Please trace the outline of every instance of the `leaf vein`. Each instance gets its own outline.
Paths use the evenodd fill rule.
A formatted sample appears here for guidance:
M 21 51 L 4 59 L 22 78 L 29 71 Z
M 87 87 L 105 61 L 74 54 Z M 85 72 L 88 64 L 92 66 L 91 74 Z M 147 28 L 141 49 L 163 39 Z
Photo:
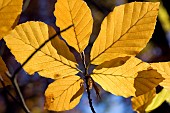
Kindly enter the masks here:
M 143 19 L 144 16 L 151 11 L 152 11 L 152 10 L 154 7 L 149 11 L 147 12 L 140 18 L 131 26 L 130 27 L 126 32 L 119 37 L 119 39 L 114 42 L 104 50 L 94 57 L 91 61 L 92 62 L 93 61 L 107 50 L 111 47 L 122 38 L 125 34 L 129 32 L 129 30 L 133 28 L 141 19 Z M 143 4 L 142 3 L 142 5 L 143 5 Z

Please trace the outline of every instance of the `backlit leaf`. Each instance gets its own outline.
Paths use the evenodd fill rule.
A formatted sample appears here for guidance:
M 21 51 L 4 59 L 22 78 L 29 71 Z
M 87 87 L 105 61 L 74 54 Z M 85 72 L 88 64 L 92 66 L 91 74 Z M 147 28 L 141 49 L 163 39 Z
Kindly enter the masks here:
M 45 24 L 41 22 L 28 22 L 17 26 L 14 30 L 11 31 L 9 35 L 5 36 L 4 39 L 9 49 L 11 49 L 12 54 L 14 55 L 18 62 L 23 63 L 38 47 L 48 39 L 50 34 L 48 33 L 54 33 L 52 32 L 51 31 L 51 27 L 49 27 Z M 66 76 L 72 74 L 77 74 L 78 72 L 75 64 L 75 59 L 72 54 L 71 52 L 68 52 L 68 48 L 63 47 L 62 50 L 65 51 L 66 49 L 67 53 L 69 53 L 67 57 L 71 59 L 72 59 L 72 61 L 65 58 L 61 55 L 58 54 L 56 49 L 51 45 L 51 42 L 48 42 L 44 47 L 35 54 L 23 68 L 30 74 L 32 74 L 35 72 L 39 72 L 39 74 L 45 77 L 56 79 L 56 78 Z M 55 43 L 59 43 L 61 42 L 63 44 L 61 40 Z
M 167 32 L 170 30 L 170 24 L 169 15 L 166 9 L 163 4 L 162 2 L 160 5 L 158 18 L 159 18 L 160 21 L 163 29 L 166 33 Z
M 76 60 L 74 56 L 70 51 L 68 47 L 63 40 L 59 39 L 59 37 L 55 37 L 55 38 L 51 40 L 51 42 L 53 46 L 57 51 L 58 54 L 61 55 L 67 59 L 72 61 L 75 62 L 76 62 Z
M 21 14 L 22 8 L 23 0 L 0 0 L 0 39 L 4 36 L 17 24 L 19 18 L 20 12 Z
M 4 80 L 2 81 L 6 84 L 4 85 L 11 85 L 11 81 L 10 80 L 7 76 L 6 73 L 8 70 L 6 66 L 6 65 L 2 59 L 2 57 L 0 57 L 0 77 Z M 0 88 L 2 88 L 2 85 L 0 81 Z
M 55 7 L 54 15 L 55 15 L 57 20 L 56 21 L 56 25 L 62 29 L 63 29 L 70 25 L 73 25 L 73 27 L 68 30 L 68 31 L 61 34 L 62 36 L 67 42 L 70 46 L 74 47 L 77 51 L 81 53 L 85 48 L 87 45 L 89 41 L 90 36 L 92 31 L 93 20 L 92 17 L 91 12 L 86 3 L 82 0 L 57 0 Z
M 74 75 L 70 75 L 72 76 L 65 77 L 61 79 L 58 79 L 54 82 L 50 84 L 45 92 L 46 101 L 45 102 L 45 108 L 49 110 L 58 111 L 62 111 L 71 109 L 75 107 L 79 102 L 82 95 L 84 91 L 84 89 L 82 85 L 81 87 L 82 82 L 82 78 L 81 80 L 80 77 Z
M 166 78 L 159 84 L 165 88 L 165 89 L 170 90 L 170 62 L 161 62 L 159 63 L 151 63 L 152 68 L 157 70 L 159 74 L 160 73 L 161 74 L 163 78 Z
M 165 89 L 161 89 L 163 90 L 157 94 L 156 95 L 152 101 L 147 107 L 145 111 L 149 112 L 155 109 L 161 105 L 166 99 L 170 97 L 170 91 L 169 91 Z
M 93 72 L 92 77 L 96 83 L 97 82 L 100 86 L 101 85 L 103 89 L 112 93 L 113 94 L 126 97 L 133 96 L 138 96 L 146 93 L 151 90 L 159 84 L 163 79 L 162 77 L 156 70 L 150 69 L 150 65 L 147 63 L 145 63 L 138 59 L 134 57 L 130 57 L 129 59 L 125 59 L 128 61 L 124 61 L 125 63 L 120 66 L 116 67 L 114 65 L 114 59 L 110 61 L 103 63 L 95 68 Z M 110 68 L 105 66 L 108 66 L 109 64 Z
M 94 43 L 91 53 L 91 63 L 96 65 L 100 64 L 105 61 L 108 61 L 117 57 L 123 57 L 128 55 L 130 56 L 134 56 L 138 53 L 144 48 L 151 37 L 155 27 L 156 21 L 156 19 L 158 12 L 159 3 L 143 2 L 132 2 L 134 3 L 130 3 L 116 7 L 115 8 L 113 12 L 109 13 L 109 14 L 104 20 L 102 23 L 100 32 L 98 37 Z
M 156 92 L 155 87 L 154 89 L 150 91 L 145 94 L 141 95 L 137 97 L 134 97 L 131 99 L 132 103 L 132 108 L 139 113 L 146 113 L 145 110 L 147 106 L 151 103 L 153 99 L 156 95 Z

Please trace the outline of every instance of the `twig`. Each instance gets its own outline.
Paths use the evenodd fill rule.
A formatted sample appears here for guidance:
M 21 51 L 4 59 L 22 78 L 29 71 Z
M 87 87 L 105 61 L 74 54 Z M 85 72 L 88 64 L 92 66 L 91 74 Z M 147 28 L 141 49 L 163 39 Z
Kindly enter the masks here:
M 3 79 L 0 75 L 0 81 L 2 85 L 3 89 L 5 92 L 7 94 L 15 101 L 19 104 L 21 103 L 7 90 Z
M 86 81 L 86 85 L 87 87 L 86 88 L 88 96 L 89 104 L 92 112 L 95 113 L 96 113 L 92 104 L 92 99 L 90 97 L 90 93 L 89 86 L 88 82 L 89 76 L 87 76 L 85 77 Z
M 92 103 L 92 99 L 90 97 L 90 93 L 88 81 L 90 76 L 88 74 L 88 69 L 86 65 L 85 58 L 85 57 L 84 50 L 82 54 L 80 54 L 83 64 L 83 66 L 85 70 L 84 74 L 85 78 L 86 88 L 88 96 L 89 104 L 92 112 L 95 113 L 96 113 Z
M 2 77 L 0 75 L 0 80 L 3 87 L 4 92 L 10 96 L 16 103 L 17 101 L 17 105 L 18 104 L 23 108 L 26 113 L 30 113 L 30 112 L 26 105 L 25 106 L 25 101 L 22 102 L 22 103 L 15 98 L 6 88 L 5 84 Z M 6 73 L 9 78 L 9 72 L 6 72 Z M 17 92 L 18 92 L 18 91 L 17 90 Z
M 20 102 L 20 104 L 23 109 L 26 113 L 30 113 L 30 111 L 27 106 L 25 102 L 22 94 L 18 85 L 17 81 L 17 77 L 13 78 L 15 79 L 11 79 L 11 81 L 19 98 Z M 6 72 L 6 74 L 10 77 L 11 76 L 9 72 Z
M 26 113 L 30 113 L 30 112 L 26 105 L 23 97 L 17 82 L 17 74 L 25 65 L 40 49 L 44 46 L 45 46 L 45 44 L 49 42 L 49 41 L 53 39 L 58 35 L 63 32 L 64 32 L 73 26 L 74 25 L 71 25 L 61 31 L 58 32 L 47 40 L 42 44 L 38 47 L 40 48 L 38 48 L 28 57 L 24 63 L 17 68 L 13 74 L 13 76 L 11 78 L 12 83 L 17 93 L 17 95 L 18 95 L 21 102 L 24 110 Z

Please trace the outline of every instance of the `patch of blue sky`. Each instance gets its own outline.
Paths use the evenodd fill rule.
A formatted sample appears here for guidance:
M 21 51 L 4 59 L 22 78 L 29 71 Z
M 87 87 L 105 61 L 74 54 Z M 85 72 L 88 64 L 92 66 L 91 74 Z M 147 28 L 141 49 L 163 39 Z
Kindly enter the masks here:
M 108 95 L 104 97 L 106 98 L 102 98 L 102 101 L 97 103 L 96 103 L 94 99 L 93 100 L 93 106 L 96 112 L 97 113 L 134 113 L 131 106 L 130 102 L 125 102 L 123 97 L 117 96 L 110 94 L 105 94 Z M 87 96 L 88 95 L 84 94 L 79 105 L 75 108 L 78 108 L 79 109 L 81 113 L 92 113 L 91 111 L 87 97 Z

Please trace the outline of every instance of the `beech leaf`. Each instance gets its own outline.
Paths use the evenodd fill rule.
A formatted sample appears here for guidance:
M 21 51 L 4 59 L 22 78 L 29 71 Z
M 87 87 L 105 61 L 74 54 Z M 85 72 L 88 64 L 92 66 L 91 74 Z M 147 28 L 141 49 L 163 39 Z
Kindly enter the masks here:
M 95 68 L 93 72 L 92 77 L 96 83 L 97 82 L 100 86 L 101 85 L 103 89 L 112 93 L 113 94 L 120 96 L 128 97 L 131 96 L 138 96 L 146 93 L 151 90 L 159 84 L 163 79 L 162 76 L 155 70 L 149 68 L 151 68 L 149 64 L 147 63 L 145 63 L 138 59 L 134 57 L 130 57 L 123 65 L 116 67 L 113 66 L 113 68 L 111 65 L 115 65 L 112 63 L 113 61 L 103 63 Z M 111 66 L 110 67 L 110 68 L 104 66 L 109 65 Z
M 19 17 L 20 13 L 21 15 L 23 0 L 0 0 L 0 39 L 4 36 L 13 28 L 14 28 L 15 25 L 16 27 Z
M 129 3 L 115 7 L 115 9 L 107 15 L 102 23 L 101 28 L 99 35 L 94 43 L 94 44 L 91 51 L 91 63 L 94 64 L 98 65 L 106 61 L 108 61 L 117 57 L 132 56 L 136 56 L 136 54 L 140 52 L 146 45 L 151 37 L 155 27 L 157 14 L 158 14 L 159 3 L 157 2 L 154 3 L 150 2 L 132 2 L 134 3 Z
M 48 39 L 50 34 L 48 33 L 54 33 L 52 32 L 51 31 L 51 27 L 48 27 L 45 23 L 39 22 L 26 22 L 28 23 L 21 24 L 19 25 L 6 36 L 5 35 L 4 39 L 8 47 L 17 60 L 19 62 L 22 64 L 38 47 Z M 67 57 L 73 60 L 69 60 L 58 54 L 56 49 L 52 46 L 51 42 L 48 42 L 45 46 L 34 55 L 23 68 L 30 74 L 32 74 L 35 72 L 37 72 L 42 76 L 49 78 L 55 79 L 59 77 L 63 77 L 72 74 L 77 74 L 78 72 L 77 68 L 76 67 L 75 59 L 72 53 L 68 52 L 68 48 L 64 47 L 62 49 L 67 51 Z M 62 40 L 59 41 L 55 43 L 59 43 L 61 42 L 64 46 L 64 43 L 62 43 Z
M 73 108 L 79 103 L 80 99 L 81 98 L 84 91 L 83 85 L 82 87 L 81 84 L 83 80 L 79 77 L 74 75 L 70 75 L 72 76 L 65 77 L 61 79 L 58 79 L 54 82 L 49 85 L 45 92 L 46 101 L 45 102 L 45 108 L 49 110 L 58 111 L 63 111 L 68 110 Z
M 159 73 L 161 74 L 163 78 L 165 78 L 160 84 L 161 86 L 168 90 L 170 90 L 170 62 L 161 62 L 159 63 L 151 63 L 151 66 L 154 70 L 155 68 L 158 72 Z
M 79 52 L 81 53 L 85 48 L 88 44 L 89 40 L 92 30 L 93 21 L 92 17 L 91 12 L 86 3 L 82 0 L 57 0 L 55 7 L 54 15 L 55 15 L 57 19 L 56 21 L 56 25 L 62 29 L 63 29 L 70 25 L 72 25 L 74 26 L 67 31 L 68 32 L 63 32 L 61 35 L 63 39 L 65 39 L 68 44 L 73 47 Z
M 161 105 L 167 98 L 170 98 L 170 91 L 166 90 L 167 89 L 162 89 L 162 91 L 157 94 L 156 95 L 153 99 L 151 103 L 149 104 L 145 110 L 145 111 L 149 112 L 155 109 Z
M 76 63 L 76 60 L 74 56 L 70 51 L 68 47 L 63 40 L 59 39 L 59 37 L 55 37 L 55 38 L 51 40 L 51 42 L 53 46 L 57 51 L 58 54 L 61 55 L 67 59 Z
M 155 88 L 145 94 L 141 95 L 137 97 L 134 97 L 131 99 L 132 103 L 132 108 L 139 113 L 146 113 L 145 110 L 150 103 L 151 103 L 153 99 L 156 95 L 156 91 Z
M 1 56 L 0 57 L 0 76 L 6 86 L 9 85 L 11 85 L 11 81 L 10 80 L 7 76 L 6 73 L 8 70 L 5 63 L 4 62 Z M 2 85 L 0 81 L 0 88 L 2 88 Z

